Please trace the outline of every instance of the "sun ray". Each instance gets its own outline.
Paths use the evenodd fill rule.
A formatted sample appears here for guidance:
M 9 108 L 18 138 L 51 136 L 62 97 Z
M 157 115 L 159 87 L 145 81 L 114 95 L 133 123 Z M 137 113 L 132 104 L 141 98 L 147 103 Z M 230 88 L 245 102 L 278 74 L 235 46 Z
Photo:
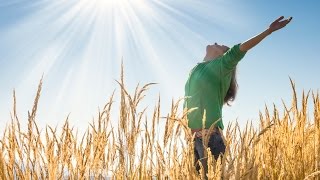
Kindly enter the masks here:
M 208 3 L 187 0 L 184 4 L 179 1 L 134 0 L 59 0 L 55 1 L 42 1 L 30 3 L 27 8 L 20 3 L 10 3 L 10 7 L 16 8 L 28 13 L 21 14 L 21 18 L 11 26 L 4 29 L 0 35 L 0 39 L 6 44 L 0 51 L 2 55 L 0 61 L 5 63 L 5 59 L 9 59 L 14 63 L 6 69 L 0 72 L 1 77 L 16 77 L 8 83 L 12 87 L 23 90 L 25 94 L 32 94 L 38 80 L 44 73 L 47 93 L 44 97 L 45 107 L 51 111 L 41 115 L 47 117 L 53 121 L 57 119 L 62 119 L 71 112 L 71 118 L 85 126 L 86 122 L 96 112 L 96 108 L 104 103 L 103 98 L 112 92 L 117 86 L 113 80 L 118 78 L 121 60 L 123 59 L 127 76 L 127 86 L 132 90 L 138 82 L 143 83 L 156 82 L 161 84 L 161 94 L 167 97 L 180 96 L 182 88 L 177 89 L 171 87 L 183 87 L 183 81 L 181 77 L 186 77 L 191 61 L 202 56 L 202 46 L 212 40 L 202 31 L 213 25 L 221 23 L 225 14 L 221 13 L 226 7 L 218 3 L 213 6 L 207 7 Z M 32 96 L 26 97 L 20 101 L 27 102 L 32 102 Z M 219 14 L 210 12 L 210 8 L 221 9 Z M 22 105 L 22 109 L 28 109 L 28 103 Z M 190 28 L 189 23 L 197 25 Z M 220 19 L 215 24 L 215 19 Z M 183 76 L 180 72 L 186 72 Z M 63 104 L 63 110 L 59 105 Z M 60 112 L 59 116 L 54 112 Z M 83 112 L 79 115 L 75 112 Z M 197 22 L 200 19 L 204 21 Z

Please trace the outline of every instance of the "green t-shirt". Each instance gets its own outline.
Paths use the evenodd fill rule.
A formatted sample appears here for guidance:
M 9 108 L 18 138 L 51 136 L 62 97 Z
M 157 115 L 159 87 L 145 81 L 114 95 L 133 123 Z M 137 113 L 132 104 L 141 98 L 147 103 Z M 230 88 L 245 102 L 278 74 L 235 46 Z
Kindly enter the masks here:
M 229 88 L 231 82 L 232 72 L 238 63 L 244 56 L 246 53 L 239 50 L 240 44 L 236 44 L 223 55 L 211 61 L 202 62 L 197 64 L 191 71 L 188 79 L 185 85 L 185 97 L 184 108 L 190 109 L 193 108 L 197 108 L 191 112 L 187 114 L 188 122 L 188 126 L 192 129 L 197 129 L 202 128 L 202 122 L 204 111 L 206 111 L 206 119 L 205 128 L 210 128 L 211 125 L 216 122 L 216 126 L 222 129 L 224 128 L 222 120 L 222 109 L 224 102 L 224 98 Z M 215 121 L 220 120 L 217 122 Z

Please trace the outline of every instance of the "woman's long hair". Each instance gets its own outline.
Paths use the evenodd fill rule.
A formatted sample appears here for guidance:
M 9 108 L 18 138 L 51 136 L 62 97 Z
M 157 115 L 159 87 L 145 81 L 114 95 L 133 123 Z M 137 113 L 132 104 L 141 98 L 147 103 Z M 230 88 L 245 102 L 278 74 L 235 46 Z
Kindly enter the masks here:
M 232 104 L 228 104 L 233 101 L 234 101 L 237 93 L 238 86 L 236 76 L 236 69 L 238 68 L 235 68 L 232 72 L 231 83 L 230 81 L 230 86 L 224 99 L 224 103 L 225 103 L 230 106 Z

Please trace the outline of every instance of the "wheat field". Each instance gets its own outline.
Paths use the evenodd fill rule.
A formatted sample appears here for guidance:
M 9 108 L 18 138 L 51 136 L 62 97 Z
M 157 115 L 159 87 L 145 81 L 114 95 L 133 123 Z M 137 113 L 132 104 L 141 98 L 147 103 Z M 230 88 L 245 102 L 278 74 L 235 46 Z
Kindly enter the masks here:
M 11 121 L 2 134 L 0 142 L 0 179 L 7 179 L 144 179 L 201 179 L 205 177 L 202 171 L 199 175 L 194 166 L 192 135 L 187 127 L 186 113 L 180 110 L 183 99 L 172 102 L 171 111 L 163 118 L 160 114 L 160 99 L 156 102 L 151 116 L 146 116 L 146 109 L 139 110 L 139 106 L 152 83 L 137 87 L 132 95 L 126 91 L 122 69 L 120 81 L 118 81 L 120 89 L 120 99 L 114 99 L 115 95 L 111 95 L 108 101 L 83 135 L 79 135 L 67 118 L 60 130 L 49 125 L 42 127 L 37 126 L 36 114 L 42 86 L 42 80 L 40 81 L 32 109 L 29 113 L 27 126 L 26 130 L 22 130 L 16 110 L 16 98 L 13 92 L 14 103 L 11 117 Z M 209 170 L 208 179 L 320 179 L 320 104 L 318 92 L 303 93 L 299 101 L 296 92 L 294 84 L 291 80 L 293 92 L 292 102 L 289 106 L 283 103 L 283 112 L 279 112 L 278 107 L 267 108 L 260 114 L 259 127 L 255 128 L 250 122 L 241 130 L 237 123 L 229 124 L 224 131 L 224 136 L 227 146 L 225 156 L 215 161 L 208 151 Z M 117 110 L 117 124 L 113 124 L 114 120 L 111 115 L 112 108 Z M 120 102 L 120 107 L 114 107 L 114 101 Z M 160 126 L 161 122 L 165 122 L 165 126 Z M 313 104 L 309 108 L 308 101 Z

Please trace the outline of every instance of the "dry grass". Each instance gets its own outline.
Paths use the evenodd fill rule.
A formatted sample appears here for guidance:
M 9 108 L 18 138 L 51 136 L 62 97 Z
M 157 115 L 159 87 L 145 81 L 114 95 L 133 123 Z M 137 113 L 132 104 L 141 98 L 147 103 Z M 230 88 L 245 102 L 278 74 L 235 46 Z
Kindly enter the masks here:
M 200 179 L 204 174 L 198 175 L 193 166 L 193 155 L 192 136 L 187 127 L 186 112 L 179 112 L 182 99 L 172 103 L 171 111 L 164 119 L 160 115 L 160 97 L 154 108 L 152 117 L 147 117 L 146 109 L 139 111 L 138 106 L 143 99 L 146 91 L 152 84 L 147 84 L 142 87 L 138 86 L 132 96 L 126 91 L 122 71 L 119 83 L 121 89 L 120 94 L 120 106 L 118 112 L 118 125 L 114 126 L 110 115 L 114 104 L 114 93 L 99 114 L 98 118 L 92 121 L 85 134 L 80 137 L 70 125 L 67 118 L 60 133 L 54 128 L 47 126 L 43 132 L 38 127 L 36 121 L 36 114 L 42 86 L 42 81 L 40 81 L 32 110 L 29 114 L 27 131 L 21 130 L 16 110 L 16 98 L 13 94 L 14 103 L 11 121 L 10 125 L 6 127 L 0 145 L 0 179 L 86 179 L 90 176 L 96 179 L 103 179 L 108 176 L 112 179 Z M 292 82 L 293 92 L 293 100 L 290 106 L 284 105 L 284 112 L 280 113 L 275 106 L 271 112 L 266 107 L 265 112 L 260 114 L 260 128 L 256 129 L 250 123 L 242 131 L 237 124 L 228 126 L 224 132 L 227 145 L 226 155 L 216 163 L 209 153 L 209 179 L 319 179 L 320 165 L 320 102 L 318 93 L 303 93 L 301 103 L 298 102 L 295 87 Z M 308 102 L 311 98 L 313 102 L 313 114 L 308 114 Z M 159 124 L 165 120 L 165 127 Z M 162 134 L 159 137 L 158 128 Z

